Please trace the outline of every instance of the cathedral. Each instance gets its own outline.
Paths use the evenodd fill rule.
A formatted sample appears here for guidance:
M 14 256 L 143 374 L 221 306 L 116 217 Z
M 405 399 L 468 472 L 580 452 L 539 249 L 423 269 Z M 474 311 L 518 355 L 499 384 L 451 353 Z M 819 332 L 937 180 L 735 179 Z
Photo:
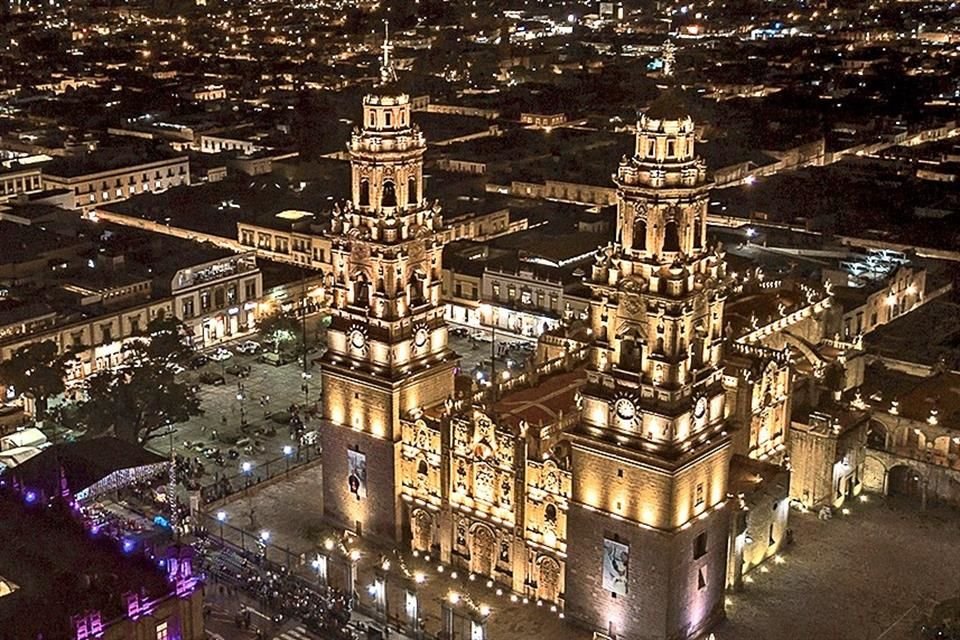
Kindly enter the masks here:
M 363 122 L 349 141 L 353 198 L 335 209 L 331 221 L 333 316 L 322 366 L 325 516 L 359 535 L 413 550 L 563 610 L 567 618 L 607 638 L 672 640 L 697 637 L 723 617 L 724 596 L 749 561 L 746 540 L 763 538 L 760 561 L 776 551 L 786 521 L 785 495 L 772 496 L 777 522 L 747 523 L 749 496 L 737 487 L 738 466 L 748 465 L 750 478 L 772 476 L 760 460 L 781 453 L 788 419 L 789 366 L 780 353 L 759 347 L 737 351 L 737 366 L 725 373 L 724 309 L 729 283 L 723 251 L 706 243 L 709 179 L 695 148 L 695 125 L 676 89 L 669 88 L 638 118 L 634 155 L 623 159 L 614 177 L 618 196 L 615 241 L 602 249 L 585 281 L 592 293 L 589 327 L 593 340 L 561 369 L 547 371 L 526 391 L 508 389 L 502 397 L 455 390 L 457 355 L 450 350 L 441 297 L 442 209 L 424 196 L 423 179 L 424 136 L 412 121 L 410 97 L 400 90 L 385 47 L 381 81 L 363 103 Z

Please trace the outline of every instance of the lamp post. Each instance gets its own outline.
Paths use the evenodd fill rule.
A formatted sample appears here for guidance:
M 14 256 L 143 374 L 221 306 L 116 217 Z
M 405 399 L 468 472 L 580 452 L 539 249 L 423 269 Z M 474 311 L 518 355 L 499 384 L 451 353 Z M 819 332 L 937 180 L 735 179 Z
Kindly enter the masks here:
M 290 445 L 284 445 L 282 448 L 282 452 L 284 456 L 286 464 L 286 471 L 289 475 L 290 467 L 290 460 L 294 453 L 294 448 Z
M 242 428 L 246 425 L 245 406 L 245 389 L 243 384 L 239 379 L 237 383 L 238 390 L 235 398 L 239 401 L 240 411 L 240 424 Z
M 219 524 L 221 546 L 224 541 L 223 527 L 225 522 L 227 518 L 227 515 L 225 511 L 222 510 L 217 512 L 216 517 Z

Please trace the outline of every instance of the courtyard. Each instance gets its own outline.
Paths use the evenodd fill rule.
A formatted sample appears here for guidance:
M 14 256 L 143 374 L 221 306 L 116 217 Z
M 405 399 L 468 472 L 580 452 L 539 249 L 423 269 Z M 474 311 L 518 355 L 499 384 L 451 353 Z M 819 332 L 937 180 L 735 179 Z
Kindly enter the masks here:
M 814 514 L 790 513 L 795 542 L 784 554 L 784 563 L 770 563 L 752 572 L 743 592 L 729 595 L 727 610 L 728 620 L 715 631 L 717 640 L 911 640 L 918 637 L 918 624 L 936 602 L 960 594 L 960 513 L 946 508 L 932 508 L 922 512 L 919 506 L 904 500 L 868 496 L 868 502 L 851 506 L 849 515 L 838 515 L 829 521 L 819 521 Z

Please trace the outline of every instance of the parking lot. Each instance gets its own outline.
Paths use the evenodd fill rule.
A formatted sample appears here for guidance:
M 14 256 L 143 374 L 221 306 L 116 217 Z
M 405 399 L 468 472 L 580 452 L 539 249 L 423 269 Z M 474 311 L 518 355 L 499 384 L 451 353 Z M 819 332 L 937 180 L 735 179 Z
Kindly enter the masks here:
M 253 478 L 257 478 L 259 466 L 287 455 L 296 459 L 299 442 L 290 435 L 290 409 L 295 405 L 299 409 L 312 406 L 320 398 L 320 379 L 315 365 L 310 362 L 318 356 L 318 352 L 308 354 L 309 378 L 304 378 L 302 359 L 277 366 L 259 361 L 259 354 L 239 354 L 235 347 L 243 341 L 225 346 L 233 355 L 222 361 L 211 360 L 197 369 L 188 369 L 181 374 L 185 381 L 198 385 L 203 414 L 175 426 L 172 435 L 174 452 L 188 458 L 199 457 L 204 467 L 204 474 L 200 479 L 202 485 L 212 482 L 215 475 L 230 476 L 245 471 Z M 170 455 L 170 437 L 152 439 L 147 447 L 163 455 Z M 225 464 L 219 465 L 209 456 L 203 456 L 203 450 L 220 449 Z M 304 417 L 306 432 L 311 431 L 316 425 L 312 418 Z M 237 375 L 246 367 L 250 369 L 247 375 Z
M 534 353 L 535 342 L 507 334 L 497 333 L 494 345 L 491 332 L 468 331 L 450 324 L 449 345 L 461 358 L 461 371 L 476 378 L 478 373 L 482 374 L 484 380 L 489 380 L 491 373 L 491 361 L 496 358 L 495 366 L 498 376 L 505 371 L 517 372 L 523 369 L 526 359 Z

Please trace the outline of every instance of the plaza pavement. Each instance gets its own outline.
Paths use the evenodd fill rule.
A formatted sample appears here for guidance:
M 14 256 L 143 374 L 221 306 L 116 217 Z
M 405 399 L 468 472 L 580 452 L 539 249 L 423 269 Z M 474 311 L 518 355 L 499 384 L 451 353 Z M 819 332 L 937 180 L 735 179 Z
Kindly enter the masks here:
M 906 640 L 915 638 L 918 622 L 936 601 L 960 594 L 960 512 L 944 509 L 921 511 L 917 505 L 870 496 L 869 502 L 852 504 L 849 515 L 838 515 L 830 521 L 819 521 L 813 514 L 790 513 L 795 542 L 783 555 L 783 564 L 772 561 L 751 573 L 744 591 L 727 596 L 727 620 L 714 631 L 716 640 Z M 439 629 L 440 601 L 451 591 L 469 595 L 476 604 L 489 606 L 488 635 L 489 640 L 528 638 L 587 640 L 591 635 L 570 625 L 548 607 L 511 599 L 508 589 L 499 595 L 482 580 L 469 581 L 467 573 L 446 566 L 441 574 L 436 557 L 429 562 L 404 553 L 404 564 L 410 573 L 422 571 L 427 578 L 421 589 L 421 608 L 431 634 Z M 247 527 L 246 509 L 255 508 L 258 526 L 270 531 L 270 542 L 306 559 L 302 570 L 309 572 L 309 561 L 329 532 L 319 512 L 322 469 L 318 465 L 283 481 L 263 488 L 224 507 L 230 514 L 230 522 Z M 347 546 L 362 550 L 357 588 L 361 601 L 370 599 L 365 590 L 373 580 L 373 566 L 386 551 L 354 538 Z M 391 612 L 402 612 L 401 578 L 388 579 Z M 345 561 L 338 569 L 331 565 L 330 573 L 344 572 Z M 285 554 L 274 552 L 270 559 L 282 561 Z

